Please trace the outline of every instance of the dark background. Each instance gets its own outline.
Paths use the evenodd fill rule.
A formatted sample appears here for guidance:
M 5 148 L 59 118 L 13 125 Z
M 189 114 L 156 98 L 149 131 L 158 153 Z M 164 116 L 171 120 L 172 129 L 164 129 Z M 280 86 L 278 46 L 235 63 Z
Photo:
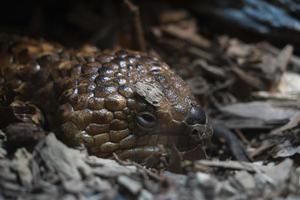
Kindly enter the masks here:
M 14 0 L 2 2 L 0 9 L 0 31 L 45 38 L 49 40 L 57 41 L 65 45 L 75 47 L 87 42 L 92 43 L 101 48 L 111 48 L 117 45 L 123 45 L 128 34 L 130 34 L 129 26 L 130 22 L 130 14 L 124 6 L 123 0 L 106 0 L 102 1 L 94 0 L 85 1 L 81 0 L 44 0 L 44 1 L 32 0 L 22 1 Z M 246 41 L 256 41 L 267 40 L 280 47 L 284 46 L 288 43 L 293 44 L 299 54 L 300 38 L 300 4 L 293 0 L 285 1 L 251 0 L 242 0 L 232 1 L 228 0 L 220 1 L 214 0 L 192 1 L 179 1 L 181 0 L 170 1 L 166 0 L 162 1 L 139 0 L 141 1 L 132 1 L 140 7 L 143 25 L 146 33 L 151 26 L 157 24 L 157 18 L 162 10 L 171 9 L 185 9 L 198 20 L 200 32 L 208 37 L 212 38 L 216 35 L 225 33 L 234 36 L 238 37 Z

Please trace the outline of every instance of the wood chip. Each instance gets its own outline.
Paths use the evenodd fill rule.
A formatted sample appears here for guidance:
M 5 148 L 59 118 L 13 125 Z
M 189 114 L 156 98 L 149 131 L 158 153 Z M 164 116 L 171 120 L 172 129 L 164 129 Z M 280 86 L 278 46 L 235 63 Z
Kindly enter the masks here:
M 126 176 L 119 176 L 118 179 L 118 183 L 129 190 L 130 192 L 134 194 L 138 194 L 142 188 L 142 185 L 138 182 Z
M 213 167 L 224 168 L 234 170 L 245 170 L 251 172 L 263 171 L 268 170 L 268 167 L 266 166 L 257 165 L 252 163 L 247 162 L 231 161 L 222 161 L 214 160 L 216 161 L 204 160 L 200 160 L 195 162 L 196 165 L 203 165 Z

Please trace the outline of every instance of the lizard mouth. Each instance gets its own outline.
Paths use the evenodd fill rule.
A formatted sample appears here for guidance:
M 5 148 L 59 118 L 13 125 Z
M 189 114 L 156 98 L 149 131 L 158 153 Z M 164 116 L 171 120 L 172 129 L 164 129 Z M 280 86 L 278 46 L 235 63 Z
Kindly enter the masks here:
M 185 124 L 187 125 L 187 132 L 186 130 L 187 136 L 191 138 L 191 142 L 195 144 L 198 144 L 208 139 L 212 136 L 212 129 L 209 122 L 209 119 L 206 113 L 201 107 L 197 106 L 193 106 L 187 116 L 185 120 Z

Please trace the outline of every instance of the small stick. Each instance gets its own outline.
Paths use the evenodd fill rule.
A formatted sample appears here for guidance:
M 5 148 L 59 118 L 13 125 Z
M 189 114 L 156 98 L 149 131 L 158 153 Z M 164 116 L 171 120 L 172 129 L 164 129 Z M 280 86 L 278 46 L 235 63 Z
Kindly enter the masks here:
M 235 129 L 235 131 L 238 136 L 245 144 L 250 145 L 250 141 L 246 138 L 242 131 L 238 129 Z
M 146 50 L 146 41 L 144 36 L 144 32 L 142 27 L 141 20 L 140 12 L 139 7 L 135 5 L 129 0 L 124 0 L 124 3 L 128 8 L 131 13 L 133 13 L 133 20 L 134 20 L 133 24 L 134 28 L 133 26 L 137 39 L 137 45 L 139 50 L 145 52 Z
M 148 169 L 139 164 L 134 162 L 121 160 L 116 153 L 113 153 L 113 156 L 116 161 L 120 164 L 126 166 L 134 166 L 138 169 L 143 171 L 144 173 L 145 171 L 147 175 L 156 180 L 159 181 L 163 182 L 167 180 L 166 179 L 163 175 L 162 177 Z

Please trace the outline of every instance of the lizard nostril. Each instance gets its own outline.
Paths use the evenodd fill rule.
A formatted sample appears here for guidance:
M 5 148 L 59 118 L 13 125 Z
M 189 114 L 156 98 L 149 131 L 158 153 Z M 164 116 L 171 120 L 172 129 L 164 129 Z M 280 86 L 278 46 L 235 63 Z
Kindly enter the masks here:
M 196 136 L 197 136 L 199 131 L 197 129 L 193 129 L 191 135 Z
M 206 115 L 205 111 L 201 108 L 197 106 L 193 107 L 192 107 L 186 119 L 186 121 L 189 125 L 202 124 L 206 124 Z

